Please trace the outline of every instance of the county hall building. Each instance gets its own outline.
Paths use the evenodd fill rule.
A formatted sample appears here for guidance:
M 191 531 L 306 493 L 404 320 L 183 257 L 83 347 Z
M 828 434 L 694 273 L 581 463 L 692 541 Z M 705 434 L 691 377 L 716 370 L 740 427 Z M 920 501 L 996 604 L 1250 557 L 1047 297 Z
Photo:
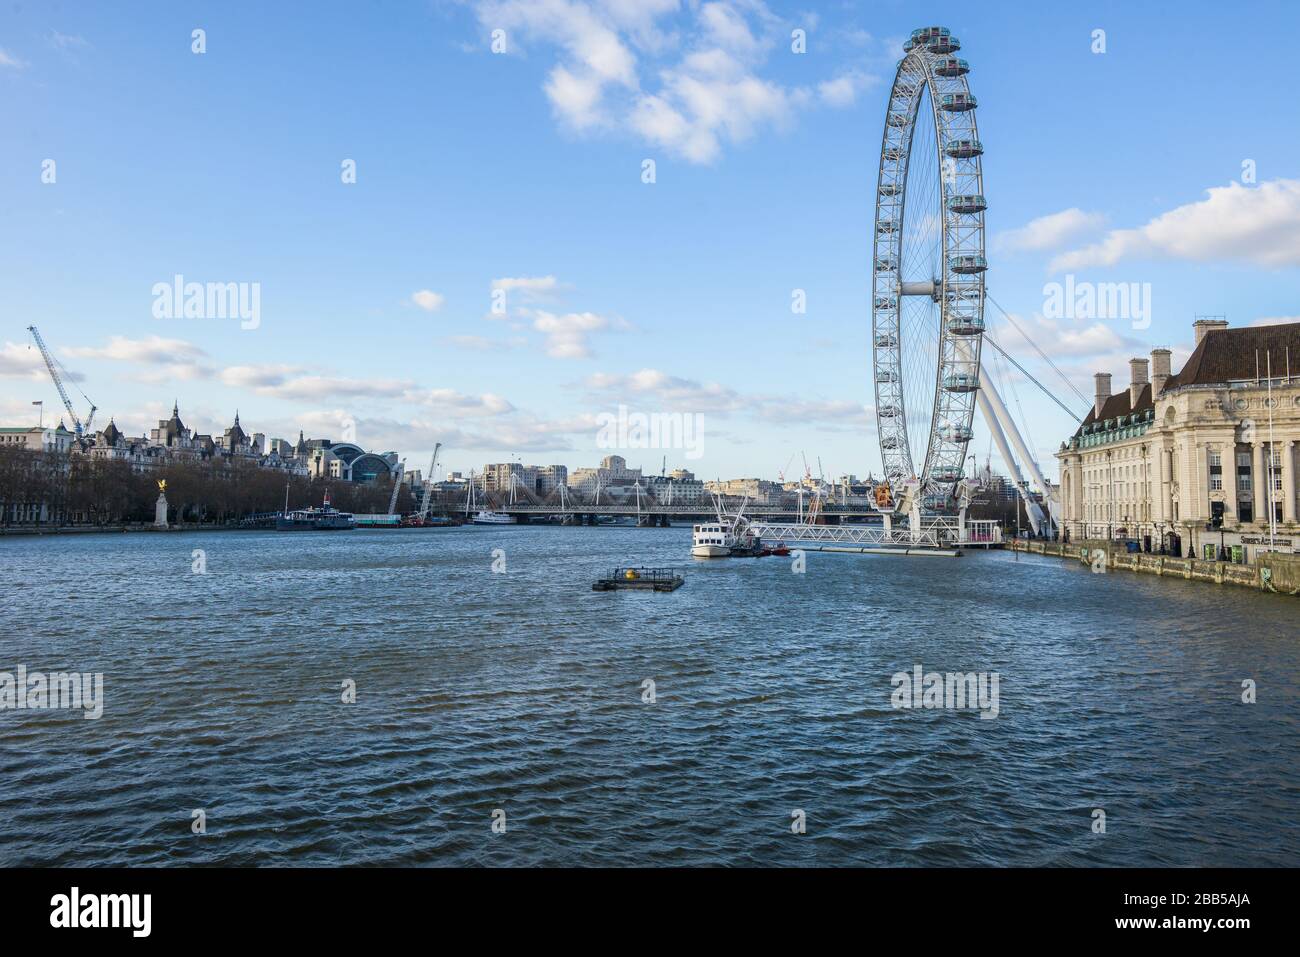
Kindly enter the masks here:
M 1062 534 L 1072 539 L 1123 539 L 1137 542 L 1140 550 L 1206 558 L 1253 562 L 1260 551 L 1300 552 L 1300 527 L 1297 523 L 1297 446 L 1300 442 L 1300 323 L 1230 328 L 1225 319 L 1197 319 L 1194 350 L 1181 371 L 1171 373 L 1169 349 L 1155 349 L 1148 359 L 1131 359 L 1129 387 L 1112 395 L 1110 374 L 1097 373 L 1094 408 L 1057 454 L 1061 477 Z

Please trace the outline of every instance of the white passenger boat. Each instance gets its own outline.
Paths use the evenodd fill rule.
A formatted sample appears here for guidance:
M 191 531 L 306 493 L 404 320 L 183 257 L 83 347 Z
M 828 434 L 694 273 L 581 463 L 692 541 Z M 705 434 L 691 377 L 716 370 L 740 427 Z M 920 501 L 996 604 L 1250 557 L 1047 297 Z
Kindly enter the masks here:
M 517 523 L 517 518 L 506 513 L 493 511 L 488 511 L 484 510 L 476 513 L 472 521 L 475 525 L 508 525 Z
M 718 519 L 714 522 L 693 525 L 692 557 L 706 558 L 757 555 L 761 548 L 761 543 L 751 528 L 748 520 L 743 517 L 743 502 L 740 511 L 734 514 L 725 513 L 720 496 L 714 496 Z
M 717 523 L 708 523 L 693 525 L 693 542 L 691 552 L 692 556 L 704 558 L 721 557 L 729 557 L 735 540 L 728 526 Z

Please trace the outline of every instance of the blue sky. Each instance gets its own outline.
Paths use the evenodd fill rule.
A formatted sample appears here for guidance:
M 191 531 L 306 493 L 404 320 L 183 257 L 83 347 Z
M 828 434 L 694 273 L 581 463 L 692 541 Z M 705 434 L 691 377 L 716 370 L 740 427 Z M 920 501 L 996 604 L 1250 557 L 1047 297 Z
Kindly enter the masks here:
M 7 5 L 0 14 L 0 421 L 24 424 L 36 399 L 60 411 L 24 329 L 34 321 L 104 416 L 136 435 L 180 402 L 183 419 L 198 431 L 221 431 L 239 408 L 244 428 L 287 438 L 339 435 L 350 420 L 361 445 L 400 452 L 422 468 L 436 440 L 453 470 L 506 459 L 585 466 L 602 456 L 595 417 L 618 408 L 703 415 L 703 457 L 688 460 L 682 449 L 622 451 L 635 466 L 686 466 L 705 476 L 775 475 L 802 452 L 829 474 L 879 472 L 870 365 L 870 235 L 881 123 L 901 40 L 917 25 L 946 24 L 962 41 L 983 142 L 991 291 L 1089 396 L 1092 371 L 1107 369 L 1126 385 L 1128 358 L 1165 344 L 1186 355 L 1194 313 L 1225 314 L 1234 325 L 1300 318 L 1300 137 L 1290 53 L 1280 38 L 1300 24 L 1294 4 L 1182 4 L 1169 16 L 1127 4 L 673 2 L 668 0 L 133 5 L 130 17 L 99 3 Z M 1044 285 L 1069 273 L 1079 281 L 1151 283 L 1151 321 L 1044 319 Z M 189 281 L 260 284 L 260 320 L 155 318 L 153 287 L 179 273 Z M 1073 423 L 1029 384 L 1009 375 L 1003 384 L 1045 465 Z M 1087 409 L 990 309 L 995 337 L 1073 408 Z M 493 285 L 506 290 L 506 316 L 491 313 Z M 990 445 L 979 420 L 973 449 L 982 464 Z M 793 29 L 807 31 L 807 53 L 791 52 Z M 791 312 L 792 290 L 806 291 L 807 313 Z M 343 161 L 356 161 L 356 183 L 342 183 Z M 194 29 L 206 31 L 206 53 L 192 52 Z M 505 53 L 491 52 L 493 30 L 504 30 Z M 643 160 L 655 160 L 655 183 L 643 183 Z M 41 182 L 45 160 L 55 160 L 55 182 Z M 1105 30 L 1105 53 L 1092 52 L 1096 29 Z

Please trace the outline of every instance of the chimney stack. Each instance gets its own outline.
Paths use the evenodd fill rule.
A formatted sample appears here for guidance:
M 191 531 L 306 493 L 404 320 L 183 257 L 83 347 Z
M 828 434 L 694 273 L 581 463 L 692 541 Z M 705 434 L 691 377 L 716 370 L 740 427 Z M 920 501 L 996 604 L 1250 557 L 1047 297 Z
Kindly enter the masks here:
M 1163 391 L 1166 383 L 1171 374 L 1171 350 L 1164 348 L 1152 349 L 1151 358 L 1152 392 L 1153 402 Z
M 1095 374 L 1095 388 L 1094 421 L 1100 420 L 1103 407 L 1106 401 L 1110 396 L 1111 382 L 1111 374 L 1099 372 Z
M 1195 340 L 1195 344 L 1199 345 L 1206 334 L 1210 332 L 1228 328 L 1229 323 L 1224 317 L 1202 317 L 1195 320 L 1193 324 Z
M 1136 408 L 1141 393 L 1148 380 L 1148 360 L 1140 358 L 1134 358 L 1129 361 L 1130 369 L 1130 409 Z

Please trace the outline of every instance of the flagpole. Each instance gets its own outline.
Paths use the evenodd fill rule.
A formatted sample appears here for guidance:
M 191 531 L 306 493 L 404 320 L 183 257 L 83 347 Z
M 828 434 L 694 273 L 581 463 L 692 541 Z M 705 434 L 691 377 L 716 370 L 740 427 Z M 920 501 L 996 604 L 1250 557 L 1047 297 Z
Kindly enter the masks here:
M 1267 400 L 1269 420 L 1269 439 L 1266 501 L 1269 512 L 1270 534 L 1270 547 L 1275 546 L 1276 528 L 1276 509 L 1273 502 L 1274 486 L 1274 464 L 1275 444 L 1274 435 L 1271 363 L 1271 350 L 1267 350 L 1266 355 L 1268 382 Z
M 43 400 L 35 400 L 31 403 L 39 407 L 38 428 L 43 429 Z

